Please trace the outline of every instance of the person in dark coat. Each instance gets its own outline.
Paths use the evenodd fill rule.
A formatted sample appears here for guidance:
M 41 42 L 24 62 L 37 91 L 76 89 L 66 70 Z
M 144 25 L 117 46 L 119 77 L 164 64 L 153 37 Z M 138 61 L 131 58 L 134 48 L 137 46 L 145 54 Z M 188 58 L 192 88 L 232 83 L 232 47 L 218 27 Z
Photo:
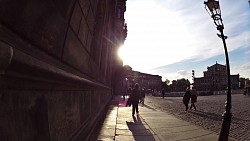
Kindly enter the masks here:
M 132 92 L 132 88 L 130 86 L 128 89 L 128 96 L 129 96 L 126 103 L 126 107 L 129 106 L 129 108 L 132 104 L 131 99 Z
M 197 96 L 195 90 L 192 90 L 191 95 L 191 104 L 190 109 L 191 111 L 192 107 L 194 107 L 194 111 L 196 111 L 195 101 L 196 103 L 197 101 Z
M 183 102 L 186 108 L 185 111 L 189 110 L 188 109 L 188 105 L 190 100 L 191 94 L 190 88 L 188 86 L 186 90 L 186 91 L 183 97 Z
M 140 102 L 143 106 L 144 105 L 145 97 L 145 92 L 146 94 L 145 88 L 146 87 L 144 87 L 141 92 L 141 98 Z
M 162 88 L 162 89 L 162 97 L 164 100 L 165 92 L 164 88 Z
M 138 106 L 139 101 L 141 97 L 140 94 L 139 85 L 140 84 L 136 83 L 134 89 L 133 88 L 131 96 L 130 99 L 131 97 L 132 107 L 132 116 L 134 116 L 136 110 L 137 115 L 139 113 Z

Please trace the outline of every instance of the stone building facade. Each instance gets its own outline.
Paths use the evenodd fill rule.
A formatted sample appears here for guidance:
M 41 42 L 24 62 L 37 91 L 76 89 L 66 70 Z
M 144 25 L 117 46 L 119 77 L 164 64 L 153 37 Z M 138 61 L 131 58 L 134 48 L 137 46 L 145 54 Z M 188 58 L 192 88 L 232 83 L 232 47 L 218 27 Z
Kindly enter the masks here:
M 26 141 L 30 140 L 45 141 L 68 140 L 80 141 L 85 140 L 90 140 L 90 136 L 98 122 L 104 117 L 106 106 L 111 99 L 116 86 L 114 80 L 121 81 L 119 73 L 122 69 L 122 61 L 118 59 L 117 52 L 119 47 L 124 41 L 127 35 L 127 28 L 125 24 L 124 15 L 126 8 L 126 0 L 39 0 L 28 1 L 26 0 L 0 0 L 0 120 L 0 140 L 13 140 Z
M 138 83 L 141 89 L 144 88 L 147 90 L 153 90 L 160 91 L 162 88 L 162 77 L 158 75 L 154 75 L 140 72 L 136 71 L 133 71 L 131 67 L 127 66 L 125 66 L 124 69 L 125 69 L 125 73 L 123 81 L 123 87 L 126 91 L 128 88 L 129 87 L 133 88 L 136 82 L 137 83 Z
M 194 88 L 198 91 L 215 91 L 226 90 L 227 88 L 227 79 L 226 66 L 224 65 L 219 64 L 216 62 L 217 63 L 209 67 L 207 67 L 207 71 L 204 71 L 204 77 L 194 77 Z M 239 74 L 235 75 L 231 75 L 231 88 L 234 89 L 238 89 L 239 87 Z

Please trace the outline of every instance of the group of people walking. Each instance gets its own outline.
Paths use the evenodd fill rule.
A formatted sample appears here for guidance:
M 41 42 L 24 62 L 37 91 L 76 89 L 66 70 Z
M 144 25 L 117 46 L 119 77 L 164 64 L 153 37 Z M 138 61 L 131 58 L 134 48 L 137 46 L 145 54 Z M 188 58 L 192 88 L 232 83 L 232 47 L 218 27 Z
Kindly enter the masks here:
M 141 104 L 144 105 L 145 97 L 145 95 L 146 91 L 144 87 L 141 91 L 139 88 L 139 84 L 137 82 L 132 90 L 132 88 L 129 88 L 128 90 L 129 98 L 128 98 L 126 106 L 131 106 L 132 104 L 132 115 L 133 117 L 135 113 L 135 111 L 138 115 L 139 111 L 138 107 L 139 103 L 143 103 Z M 187 87 L 186 91 L 183 97 L 183 103 L 185 106 L 185 110 L 186 112 L 189 108 L 191 110 L 193 107 L 196 112 L 196 110 L 195 102 L 197 102 L 197 96 L 195 92 L 191 92 L 189 87 Z M 191 99 L 191 105 L 192 106 L 188 107 L 190 99 Z M 163 97 L 164 99 L 164 96 Z
M 139 103 L 143 103 L 141 104 L 144 105 L 145 97 L 145 95 L 146 91 L 144 87 L 141 91 L 139 88 L 139 84 L 137 82 L 132 90 L 132 88 L 129 88 L 128 90 L 129 98 L 126 105 L 128 106 L 132 105 L 132 115 L 133 117 L 135 113 L 135 111 L 138 115 L 139 111 L 138 107 Z
M 197 102 L 197 97 L 196 93 L 192 92 L 194 93 L 191 92 L 189 87 L 187 87 L 186 91 L 183 97 L 183 102 L 186 108 L 185 111 L 187 111 L 189 107 L 188 106 L 190 100 L 191 98 L 191 103 L 190 110 L 194 107 L 195 112 L 196 110 L 195 102 Z

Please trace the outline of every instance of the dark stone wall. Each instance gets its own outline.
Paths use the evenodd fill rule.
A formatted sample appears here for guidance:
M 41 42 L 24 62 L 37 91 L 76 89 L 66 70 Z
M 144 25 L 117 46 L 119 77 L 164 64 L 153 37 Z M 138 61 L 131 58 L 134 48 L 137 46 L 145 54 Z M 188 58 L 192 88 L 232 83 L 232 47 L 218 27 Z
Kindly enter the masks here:
M 47 61 L 47 57 L 36 55 L 43 53 L 53 59 L 61 62 L 80 72 L 100 81 L 110 81 L 108 76 L 103 80 L 104 77 L 100 77 L 99 74 L 110 75 L 110 70 L 108 70 L 111 61 L 107 62 L 112 58 L 112 52 L 115 42 L 111 42 L 115 36 L 114 33 L 113 23 L 114 1 L 112 4 L 110 0 L 99 0 L 71 0 L 65 1 L 43 0 L 26 0 L 22 1 L 14 0 L 0 0 L 0 16 L 1 40 L 6 43 L 30 55 L 38 57 L 43 57 Z M 101 71 L 100 69 L 101 65 L 105 66 Z M 104 62 L 100 62 L 103 60 L 107 60 Z M 98 10 L 98 5 L 100 5 Z M 92 72 L 94 71 L 98 74 Z
M 116 45 L 114 30 L 114 23 L 115 1 L 109 0 L 6 0 L 0 0 L 0 140 L 9 141 L 25 141 L 34 140 L 38 141 L 87 140 L 94 128 L 103 117 L 107 106 L 112 96 L 112 84 L 113 68 L 116 57 L 114 52 Z
M 22 1 L 14 0 L 0 0 L 0 11 L 1 23 L 23 38 L 35 45 L 35 47 L 39 48 L 50 53 L 51 54 L 56 57 L 60 57 L 62 53 L 63 43 L 64 43 L 64 39 L 66 35 L 68 23 L 57 9 L 56 4 L 51 0 L 43 0 L 45 1 L 37 0 L 26 0 Z M 70 3 L 74 3 L 73 1 Z
M 18 90 L 11 90 L 5 91 L 5 90 L 1 92 L 1 99 L 0 104 L 1 108 L 1 120 L 0 124 L 1 140 L 8 140 L 13 141 L 20 140 L 27 141 L 34 140 L 38 141 L 59 140 L 74 140 L 78 135 L 76 134 L 85 134 L 82 139 L 86 137 L 88 133 L 93 129 L 88 123 L 94 122 L 92 124 L 93 126 L 97 117 L 93 113 L 98 113 L 102 105 L 105 105 L 105 100 L 101 101 L 104 97 L 110 97 L 105 91 L 99 91 L 94 92 L 86 91 L 43 91 L 43 93 L 34 90 L 30 91 L 21 92 Z

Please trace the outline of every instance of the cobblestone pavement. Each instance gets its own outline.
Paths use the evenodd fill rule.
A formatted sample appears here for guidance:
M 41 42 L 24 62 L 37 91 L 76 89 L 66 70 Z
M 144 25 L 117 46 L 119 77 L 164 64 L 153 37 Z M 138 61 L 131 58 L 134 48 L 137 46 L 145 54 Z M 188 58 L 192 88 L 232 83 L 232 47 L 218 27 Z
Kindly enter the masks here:
M 186 112 L 184 111 L 185 107 L 182 101 L 182 97 L 166 97 L 163 99 L 160 97 L 147 96 L 145 100 L 145 104 L 151 106 L 175 116 L 178 118 L 182 119 L 204 128 L 215 132 L 219 135 L 222 123 L 222 114 L 225 110 L 226 95 L 215 95 L 213 96 L 199 96 L 196 105 L 197 111 L 189 110 Z M 232 94 L 232 107 L 231 111 L 233 115 L 230 130 L 230 138 L 235 140 L 244 141 L 250 141 L 250 96 L 245 96 L 241 94 Z

